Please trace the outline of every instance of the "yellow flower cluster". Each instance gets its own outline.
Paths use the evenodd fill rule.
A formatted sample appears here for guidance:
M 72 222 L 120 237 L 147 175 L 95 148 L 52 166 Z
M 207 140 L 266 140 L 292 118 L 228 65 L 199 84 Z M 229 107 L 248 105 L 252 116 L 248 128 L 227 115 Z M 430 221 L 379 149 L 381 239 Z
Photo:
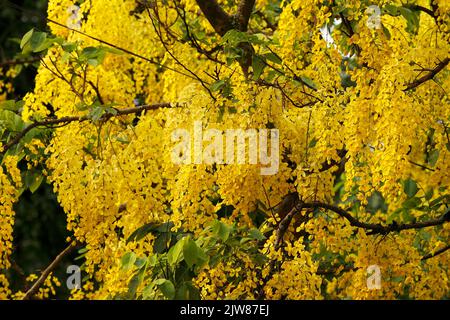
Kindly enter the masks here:
M 74 122 L 55 129 L 51 142 L 45 149 L 48 177 L 67 216 L 67 227 L 76 239 L 86 245 L 84 269 L 90 278 L 83 288 L 72 293 L 72 298 L 109 298 L 126 292 L 130 274 L 120 269 L 120 260 L 124 253 L 152 254 L 154 238 L 151 234 L 138 243 L 127 240 L 136 229 L 148 223 L 172 221 L 177 229 L 198 233 L 217 216 L 223 205 L 234 209 L 222 219 L 241 225 L 253 226 L 255 210 L 265 206 L 267 217 L 288 192 L 297 191 L 303 201 L 320 201 L 330 203 L 339 195 L 347 206 L 359 203 L 352 214 L 363 222 L 384 223 L 390 221 L 406 199 L 401 181 L 413 178 L 419 187 L 417 196 L 423 197 L 431 187 L 435 192 L 423 204 L 428 205 L 449 191 L 438 188 L 450 186 L 449 99 L 445 91 L 450 85 L 447 69 L 417 87 L 407 88 L 424 72 L 449 56 L 448 36 L 442 25 L 422 13 L 416 35 L 405 31 L 409 24 L 402 16 L 382 15 L 383 30 L 368 27 L 365 3 L 358 1 L 336 1 L 349 21 L 338 21 L 338 16 L 324 0 L 295 0 L 283 2 L 282 12 L 277 18 L 278 29 L 266 37 L 272 40 L 267 46 L 255 44 L 255 55 L 273 53 L 272 60 L 282 59 L 274 68 L 266 67 L 261 76 L 265 79 L 274 74 L 272 85 L 247 77 L 237 61 L 226 63 L 227 54 L 219 50 L 211 61 L 186 42 L 172 40 L 184 33 L 174 8 L 155 1 L 162 24 L 155 29 L 146 11 L 138 11 L 134 0 L 83 1 L 78 12 L 81 32 L 121 47 L 135 55 L 108 53 L 100 66 L 87 65 L 74 76 L 74 66 L 63 59 L 63 50 L 55 47 L 46 54 L 38 70 L 35 89 L 25 96 L 24 121 L 50 116 L 50 103 L 56 117 L 88 115 L 80 105 L 90 107 L 95 100 L 119 110 L 143 103 L 170 102 L 172 107 L 146 111 L 138 115 L 119 116 L 109 120 Z M 322 287 L 326 286 L 326 297 L 356 299 L 412 297 L 417 298 L 440 298 L 448 296 L 448 253 L 422 262 L 422 254 L 442 247 L 449 235 L 449 225 L 424 231 L 409 231 L 378 238 L 357 230 L 345 220 L 332 213 L 318 210 L 286 233 L 284 249 L 274 250 L 275 235 L 265 242 L 264 254 L 276 261 L 287 259 L 263 287 L 266 297 L 272 299 L 323 299 Z M 202 121 L 203 129 L 280 129 L 280 165 L 277 174 L 266 176 L 260 174 L 261 165 L 189 164 L 178 166 L 171 161 L 173 130 L 184 129 L 193 136 L 194 121 Z M 205 299 L 257 298 L 261 278 L 272 272 L 265 267 L 261 270 L 248 256 L 238 252 L 234 260 L 205 267 L 195 281 Z M 15 158 L 6 157 L 0 170 L 0 269 L 8 266 L 14 213 L 12 208 L 21 181 Z M 205 51 L 214 49 L 219 40 L 193 0 L 183 0 L 187 17 L 206 39 L 198 39 Z M 84 48 L 99 45 L 94 39 L 50 23 L 53 33 Z M 66 9 L 76 3 L 68 0 L 50 0 L 48 17 L 65 25 L 70 17 Z M 383 277 L 382 291 L 369 290 L 366 285 L 366 268 L 370 265 L 380 265 Z M 365 208 L 375 190 L 380 192 L 389 206 L 385 211 L 369 212 Z M 448 16 L 450 10 L 444 1 L 439 1 L 439 17 Z M 264 12 L 272 1 L 256 1 L 257 9 Z M 407 219 L 419 219 L 424 213 L 414 208 Z M 33 154 L 43 148 L 43 144 L 33 143 L 27 147 Z M 231 12 L 236 6 L 224 0 L 218 2 Z M 335 270 L 332 277 L 320 268 Z M 260 29 L 251 21 L 250 32 Z M 336 30 L 338 23 L 352 26 Z M 343 83 L 345 76 L 351 79 L 351 85 Z M 53 291 L 49 289 L 40 293 L 45 297 Z M 338 181 L 336 172 L 345 170 Z M 387 1 L 376 1 L 381 8 Z M 339 164 L 345 148 L 345 160 Z M 0 290 L 0 298 L 9 294 Z
M 61 284 L 58 278 L 54 276 L 50 273 L 38 291 L 34 296 L 38 299 L 47 299 L 55 296 L 56 292 L 56 287 L 60 287 Z M 38 275 L 34 274 L 30 274 L 25 280 L 31 285 L 38 279 Z M 13 293 L 12 298 L 18 300 L 22 299 L 26 293 L 20 291 Z
M 17 201 L 18 190 L 21 186 L 21 177 L 19 169 L 17 167 L 18 158 L 15 156 L 8 156 L 4 158 L 3 163 L 0 167 L 0 244 L 0 269 L 7 269 L 10 265 L 8 258 L 12 251 L 12 235 L 14 220 L 13 204 Z

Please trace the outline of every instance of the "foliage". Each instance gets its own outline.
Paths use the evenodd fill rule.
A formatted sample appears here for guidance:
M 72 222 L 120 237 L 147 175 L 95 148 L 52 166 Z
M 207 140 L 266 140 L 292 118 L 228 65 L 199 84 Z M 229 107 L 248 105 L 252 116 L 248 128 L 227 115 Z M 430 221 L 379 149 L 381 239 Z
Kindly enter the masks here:
M 19 101 L 2 101 L 0 116 L 1 145 L 4 149 L 0 174 L 0 268 L 10 269 L 15 204 L 23 190 L 37 191 L 45 180 L 51 185 L 66 216 L 70 240 L 81 244 L 82 269 L 86 276 L 81 290 L 74 290 L 70 298 L 163 299 L 196 298 L 227 299 L 440 299 L 449 298 L 448 257 L 450 184 L 449 31 L 450 7 L 445 0 L 391 1 L 266 0 L 248 1 L 216 1 L 222 10 L 211 13 L 203 0 L 147 1 L 122 0 L 48 1 L 48 30 L 31 29 L 20 41 L 21 54 L 39 59 L 35 87 Z M 176 164 L 171 161 L 172 133 L 180 128 L 192 133 L 194 121 L 201 120 L 205 129 L 279 129 L 281 162 L 275 175 L 260 175 L 261 164 Z M 368 289 L 366 269 L 377 264 L 382 272 L 382 288 L 377 290 Z M 18 297 L 9 289 L 7 276 L 0 273 L 0 298 Z M 380 7 L 380 24 L 373 26 L 368 23 L 371 4 Z M 250 5 L 251 13 L 246 20 L 245 4 Z M 281 210 L 290 198 L 288 211 Z

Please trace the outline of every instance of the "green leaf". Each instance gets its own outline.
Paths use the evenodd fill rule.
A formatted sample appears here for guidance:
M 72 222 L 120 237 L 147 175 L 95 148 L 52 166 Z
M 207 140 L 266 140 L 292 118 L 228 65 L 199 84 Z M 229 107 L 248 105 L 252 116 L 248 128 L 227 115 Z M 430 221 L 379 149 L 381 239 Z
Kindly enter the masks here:
M 416 34 L 418 30 L 420 21 L 420 12 L 418 11 L 414 11 L 404 7 L 399 7 L 398 9 L 402 16 L 406 19 L 407 23 L 407 25 L 406 29 L 409 33 Z
M 390 281 L 392 282 L 399 283 L 397 282 L 402 282 L 405 278 L 405 276 L 397 276 L 395 277 L 391 277 Z
M 387 28 L 382 24 L 381 23 L 382 30 L 387 39 L 389 40 L 391 39 L 391 35 L 389 29 Z
M 390 224 L 395 220 L 398 220 L 400 213 L 404 210 L 401 208 L 399 208 L 397 209 L 389 215 L 387 219 L 387 223 Z
M 403 208 L 408 209 L 413 209 L 417 207 L 417 206 L 421 204 L 421 202 L 420 198 L 416 197 L 413 197 L 407 200 L 402 204 Z
M 113 107 L 117 104 L 106 104 L 108 105 L 104 105 L 105 111 L 106 113 L 116 116 L 118 114 L 118 110 L 115 108 Z
M 314 82 L 308 77 L 304 76 L 300 76 L 301 82 L 305 84 L 307 86 L 313 89 L 317 89 L 317 88 Z
M 25 124 L 20 116 L 13 112 L 8 110 L 0 110 L 0 125 L 6 127 L 9 131 L 13 132 L 17 132 L 21 131 L 25 128 Z
M 124 270 L 130 270 L 133 266 L 135 262 L 137 257 L 136 256 L 133 252 L 128 252 L 122 257 L 121 262 L 121 268 Z
M 24 49 L 25 45 L 29 42 L 34 32 L 34 28 L 30 30 L 23 36 L 23 37 L 20 43 L 20 49 Z
M 175 299 L 180 300 L 200 300 L 200 295 L 199 290 L 195 287 L 189 282 L 184 282 L 179 288 L 176 293 L 175 298 Z
M 187 238 L 182 238 L 172 247 L 170 249 L 167 255 L 167 257 L 169 265 L 174 266 L 183 261 L 183 251 L 185 240 Z
M 89 109 L 89 105 L 85 104 L 87 103 L 82 102 L 78 102 L 75 106 L 77 110 L 81 111 L 85 111 L 85 110 Z
M 311 148 L 315 147 L 318 141 L 317 139 L 313 138 L 309 143 L 308 147 Z
M 430 241 L 432 237 L 431 233 L 423 229 L 419 231 L 419 233 L 424 240 L 429 241 Z
M 155 281 L 155 282 L 162 293 L 168 300 L 173 299 L 175 295 L 175 288 L 173 284 L 170 280 L 164 279 L 159 279 Z
M 233 228 L 233 227 L 227 225 L 220 221 L 215 221 L 214 225 L 213 226 L 213 233 L 219 237 L 223 242 L 226 242 Z
M 153 251 L 156 253 L 161 253 L 165 252 L 168 246 L 168 243 L 170 239 L 170 233 L 161 233 L 155 240 L 153 246 Z
M 61 46 L 66 53 L 70 53 L 76 50 L 77 44 L 75 43 L 70 42 L 66 42 L 61 45 Z
M 258 265 L 262 266 L 262 265 L 266 264 L 268 259 L 266 255 L 259 253 L 257 253 L 253 256 L 252 257 L 253 261 Z
M 101 47 L 87 47 L 82 50 L 82 51 L 79 58 L 81 61 L 86 62 L 91 65 L 95 67 L 101 64 L 106 54 L 106 52 L 105 48 Z
M 35 53 L 44 51 L 51 47 L 54 43 L 54 39 L 50 39 L 46 38 L 43 42 L 38 45 L 34 50 L 33 48 L 33 52 L 35 52 Z
M 44 180 L 44 176 L 40 173 L 35 175 L 33 181 L 29 186 L 29 190 L 33 193 L 37 190 Z
M 89 251 L 90 250 L 86 247 L 84 247 L 78 250 L 79 255 L 80 254 L 83 254 Z
M 203 263 L 205 263 L 209 261 L 209 257 L 203 249 L 197 245 L 197 257 L 198 259 L 196 265 L 199 266 L 203 265 Z
M 425 194 L 425 198 L 428 202 L 432 197 L 434 192 L 433 188 L 431 188 L 427 190 Z
M 255 228 L 252 229 L 250 229 L 249 234 L 249 236 L 253 239 L 258 240 L 258 241 L 266 239 L 266 238 L 261 232 L 261 231 Z
M 153 231 L 160 225 L 158 224 L 153 222 L 144 225 L 141 227 L 137 229 L 130 235 L 126 241 L 127 243 L 133 241 L 138 241 L 140 240 Z
M 210 89 L 214 92 L 220 90 L 225 84 L 225 80 L 219 80 L 215 82 L 211 85 Z
M 270 41 L 267 40 L 265 35 L 258 33 L 259 34 L 254 34 L 248 35 L 250 34 L 245 34 L 248 42 L 252 44 L 259 45 L 266 45 L 270 44 Z
M 129 138 L 126 136 L 116 136 L 115 139 L 119 142 L 125 144 L 129 144 L 130 142 Z
M 435 208 L 433 207 L 440 206 L 443 204 L 443 200 L 444 200 L 449 198 L 449 195 L 445 195 L 441 196 L 437 198 L 430 202 L 430 207 Z
M 194 240 L 190 239 L 184 242 L 183 251 L 184 259 L 189 267 L 191 268 L 193 265 L 197 263 L 198 259 L 198 247 Z
M 157 227 L 157 231 L 163 233 L 171 232 L 169 231 L 174 227 L 174 223 L 170 221 L 171 222 L 167 222 L 163 223 Z
M 16 103 L 15 100 L 6 100 L 0 103 L 0 110 L 7 110 L 17 112 L 22 106 L 22 104 L 20 103 Z
M 134 264 L 137 268 L 141 269 L 140 268 L 144 267 L 148 260 L 146 259 L 148 258 L 140 258 L 138 257 L 135 262 Z
M 260 57 L 256 55 L 254 55 L 252 60 L 253 76 L 253 80 L 258 80 L 263 72 L 264 69 L 266 65 L 263 59 Z
M 431 151 L 429 156 L 428 159 L 428 163 L 432 165 L 430 166 L 435 166 L 436 163 L 439 157 L 440 152 L 439 151 L 438 149 L 435 149 Z
M 276 76 L 280 76 L 282 75 L 279 71 L 275 70 L 269 70 L 265 79 L 268 82 L 272 82 L 273 80 Z
M 129 283 L 128 288 L 128 295 L 130 299 L 134 299 L 136 294 L 137 289 L 144 279 L 145 273 L 146 267 L 139 269 L 138 273 L 133 276 Z
M 223 36 L 221 42 L 222 44 L 227 43 L 231 46 L 235 47 L 236 46 L 240 43 L 249 41 L 248 40 L 248 34 L 244 32 L 239 31 L 235 29 L 231 29 Z
M 409 178 L 410 179 L 405 180 L 404 185 L 404 191 L 409 198 L 413 197 L 418 191 L 418 189 L 417 185 L 415 181 Z
M 93 108 L 88 115 L 88 118 L 95 122 L 99 121 L 104 114 L 106 113 L 106 109 L 102 106 L 94 106 Z
M 150 299 L 153 294 L 155 285 L 156 284 L 152 283 L 151 284 L 147 286 L 143 289 L 142 296 L 143 299 L 146 300 Z
M 29 41 L 29 43 L 30 47 L 33 52 L 39 52 L 44 50 L 48 48 L 51 44 L 52 43 L 47 41 L 47 33 L 43 32 L 33 32 L 33 33 Z
M 263 55 L 264 58 L 277 64 L 281 64 L 282 62 L 282 61 L 279 56 L 271 52 L 269 53 L 267 53 Z
M 111 47 L 102 47 L 103 50 L 108 53 L 119 55 L 123 55 L 124 54 L 124 50 L 123 52 L 122 50 Z
M 393 5 L 388 4 L 384 6 L 383 9 L 385 12 L 392 16 L 399 16 L 400 14 L 399 7 Z
M 402 210 L 402 217 L 404 222 L 412 222 L 414 220 L 414 216 L 412 215 L 411 214 L 409 209 L 406 209 Z

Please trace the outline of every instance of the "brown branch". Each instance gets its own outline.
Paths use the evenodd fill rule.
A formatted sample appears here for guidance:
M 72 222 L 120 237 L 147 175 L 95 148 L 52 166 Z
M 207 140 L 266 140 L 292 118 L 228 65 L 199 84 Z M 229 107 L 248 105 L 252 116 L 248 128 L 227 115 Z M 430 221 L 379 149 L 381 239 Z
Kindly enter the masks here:
M 231 16 L 225 12 L 222 8 L 217 2 L 216 0 L 196 0 L 196 1 L 204 15 L 207 19 L 216 32 L 221 36 L 225 35 L 227 31 L 231 30 L 233 27 Z
M 255 2 L 255 0 L 241 0 L 238 6 L 237 12 L 235 16 L 239 30 L 243 32 L 247 31 L 249 21 Z
M 273 31 L 276 31 L 277 27 L 277 26 L 271 23 L 268 17 L 266 17 L 261 11 L 257 11 L 254 13 L 258 16 L 266 23 L 267 27 Z
M 296 213 L 298 213 L 302 211 L 303 207 L 303 203 L 299 202 L 298 198 L 297 197 L 297 202 L 296 204 L 292 206 L 292 208 L 281 221 L 278 226 L 276 233 L 276 239 L 274 245 L 275 250 L 277 250 L 281 247 L 284 236 L 284 235 L 288 229 L 291 222 Z
M 192 76 L 184 73 L 176 69 L 162 64 L 157 61 L 153 58 L 148 58 L 137 53 L 121 47 L 110 42 L 106 41 L 94 36 L 88 34 L 79 30 L 71 28 L 62 23 L 56 21 L 46 17 L 45 15 L 29 10 L 24 9 L 21 7 L 7 0 L 3 1 L 10 7 L 22 12 L 24 12 L 40 19 L 48 23 L 54 24 L 65 29 L 81 35 L 88 38 L 116 49 L 132 56 L 138 58 L 155 65 L 163 69 L 166 69 L 185 76 L 191 78 Z
M 421 11 L 427 14 L 433 18 L 436 19 L 436 16 L 433 10 L 427 8 L 419 5 L 410 4 L 412 5 L 407 5 L 404 7 L 414 10 Z
M 296 103 L 285 91 L 281 85 L 278 81 L 275 81 L 275 83 L 271 83 L 266 81 L 262 79 L 257 79 L 259 80 L 253 80 L 258 84 L 266 87 L 270 87 L 278 89 L 283 96 L 287 99 L 288 99 L 291 104 L 297 108 L 303 108 L 311 106 L 317 103 L 318 102 L 324 102 L 321 99 L 313 95 L 303 91 L 300 91 L 304 94 L 312 98 L 316 99 L 316 101 L 311 101 L 300 104 Z M 293 80 L 299 81 L 300 78 L 295 78 L 296 76 L 295 75 Z M 273 68 L 273 66 L 264 62 L 269 67 Z M 280 72 L 284 77 L 289 78 L 281 72 Z M 274 68 L 277 70 L 279 69 Z
M 341 268 L 337 267 L 335 267 L 328 269 L 323 268 L 319 268 L 316 273 L 318 275 L 324 276 L 331 275 L 336 275 L 339 271 L 339 273 L 344 272 L 355 271 L 359 269 L 360 268 L 349 266 L 345 266 Z
M 446 214 L 439 218 L 426 221 L 410 223 L 400 224 L 394 222 L 391 224 L 387 225 L 368 223 L 363 222 L 355 218 L 347 211 L 343 209 L 336 206 L 320 202 L 313 202 L 309 203 L 303 203 L 302 208 L 310 208 L 314 209 L 319 208 L 326 209 L 332 211 L 336 213 L 350 222 L 350 225 L 367 230 L 369 230 L 368 235 L 379 234 L 385 235 L 391 232 L 398 232 L 403 230 L 414 229 L 419 229 L 434 226 L 441 225 L 445 223 L 450 221 L 449 217 Z
M 0 62 L 0 67 L 10 66 L 21 65 L 29 64 L 37 62 L 41 59 L 40 58 L 38 55 L 37 57 L 35 57 L 27 59 L 7 60 L 7 61 Z
M 63 259 L 75 249 L 77 248 L 79 244 L 75 242 L 73 242 L 60 253 L 57 256 L 50 264 L 41 274 L 41 275 L 38 279 L 26 293 L 22 299 L 23 300 L 27 300 L 33 297 L 45 281 L 50 274 L 59 264 Z
M 337 151 L 337 153 L 340 158 L 339 162 L 333 159 L 330 161 L 325 161 L 321 164 L 321 168 L 317 171 L 320 172 L 324 172 L 336 166 L 339 168 L 343 169 L 348 159 L 346 156 L 347 154 L 347 150 L 343 149 L 341 149 Z M 314 171 L 312 170 L 305 170 L 305 173 L 309 175 L 310 174 L 314 173 Z
M 3 149 L 0 154 L 3 154 L 9 150 L 10 148 L 19 143 L 22 138 L 29 132 L 33 129 L 39 127 L 44 126 L 46 127 L 54 125 L 63 124 L 68 124 L 72 122 L 82 122 L 87 121 L 92 119 L 87 115 L 85 116 L 70 116 L 54 119 L 48 119 L 40 121 L 36 121 L 32 123 L 26 127 L 11 140 L 11 141 L 4 145 Z M 169 108 L 177 105 L 172 105 L 169 103 L 156 103 L 158 104 L 146 105 L 123 109 L 117 109 L 115 113 L 110 112 L 103 114 L 99 121 L 104 121 L 114 117 L 123 115 L 136 114 L 146 110 L 153 110 L 161 108 Z
M 192 76 L 179 71 L 175 69 L 162 64 L 158 62 L 153 58 L 148 58 L 136 53 L 124 48 L 118 46 L 112 43 L 108 42 L 96 37 L 90 35 L 78 30 L 70 28 L 56 21 L 47 18 L 46 20 L 50 23 L 52 23 L 59 26 L 67 29 L 91 39 L 116 49 L 125 53 L 143 60 L 150 63 L 158 66 L 164 69 L 166 69 L 172 71 L 176 73 L 181 74 L 187 77 L 192 78 Z
M 418 163 L 411 160 L 408 160 L 408 162 L 425 170 L 433 171 L 434 173 L 435 169 L 430 168 L 424 165 Z
M 432 79 L 441 71 L 447 66 L 450 61 L 450 58 L 447 58 L 442 61 L 433 69 L 427 74 L 423 76 L 408 84 L 406 88 L 402 91 L 407 91 L 415 88 L 426 82 Z
M 196 0 L 196 1 L 204 15 L 210 23 L 214 29 L 220 36 L 224 36 L 229 30 L 237 29 L 243 32 L 247 31 L 248 24 L 255 1 L 256 0 L 243 0 L 239 3 L 236 15 L 231 16 L 224 11 L 222 7 L 218 4 L 216 0 Z M 246 77 L 249 75 L 248 70 L 252 63 L 252 58 L 254 54 L 254 50 L 251 44 L 247 42 L 241 42 L 238 46 L 243 52 L 239 60 L 239 63 Z
M 448 245 L 443 248 L 440 249 L 433 253 L 430 253 L 422 257 L 422 261 L 432 258 L 445 252 L 450 249 L 450 245 Z
M 284 236 L 287 231 L 292 220 L 296 213 L 301 212 L 303 204 L 297 197 L 297 204 L 293 205 L 290 211 L 281 221 L 278 225 L 276 232 L 276 238 L 274 244 L 274 249 L 278 250 L 282 248 L 283 240 Z M 275 268 L 278 261 L 276 260 L 271 260 L 268 266 L 269 270 L 266 276 L 262 278 L 262 282 L 258 286 L 257 295 L 256 299 L 259 300 L 264 299 L 265 294 L 264 293 L 264 285 L 272 278 L 275 271 Z
M 196 73 L 191 70 L 180 61 L 169 49 L 165 41 L 164 41 L 160 27 L 161 23 L 159 18 L 158 17 L 157 7 L 155 6 L 153 10 L 157 18 L 156 19 L 158 23 L 158 26 L 155 22 L 152 16 L 149 8 L 147 6 L 146 9 L 147 13 L 151 21 L 153 27 L 159 39 L 165 50 L 176 63 L 189 73 L 191 74 L 192 78 L 198 80 L 199 82 L 204 88 L 208 93 L 213 100 L 214 101 L 216 101 L 216 99 L 212 93 L 211 90 L 208 85 L 210 85 L 200 78 Z
M 179 6 L 178 2 L 174 0 L 174 5 L 178 15 L 182 21 L 186 32 L 186 36 L 189 40 L 188 42 L 192 47 L 196 49 L 197 52 L 203 55 L 208 59 L 216 63 L 221 64 L 225 64 L 224 62 L 211 55 L 222 47 L 222 45 L 218 45 L 213 48 L 209 50 L 204 49 L 197 40 L 195 36 L 191 31 L 189 25 L 187 21 L 186 11 L 184 7 Z

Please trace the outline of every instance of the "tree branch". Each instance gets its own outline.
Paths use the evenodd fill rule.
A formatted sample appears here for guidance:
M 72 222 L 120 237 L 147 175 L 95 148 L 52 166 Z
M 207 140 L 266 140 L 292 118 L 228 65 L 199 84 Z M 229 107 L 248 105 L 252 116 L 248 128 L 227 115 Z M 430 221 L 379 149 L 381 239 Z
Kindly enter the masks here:
M 23 300 L 27 300 L 33 297 L 45 281 L 50 274 L 58 265 L 63 259 L 75 249 L 77 248 L 79 244 L 75 242 L 73 242 L 60 253 L 57 256 L 43 272 L 36 282 L 33 285 L 26 293 L 22 299 Z
M 393 222 L 392 224 L 384 226 L 381 224 L 366 223 L 359 220 L 353 217 L 350 213 L 343 209 L 336 206 L 320 202 L 314 202 L 310 203 L 303 203 L 302 206 L 304 208 L 310 208 L 314 209 L 319 208 L 326 209 L 332 211 L 336 213 L 340 216 L 348 220 L 352 226 L 368 230 L 370 230 L 369 235 L 377 234 L 381 234 L 385 235 L 391 232 L 396 232 L 404 230 L 413 229 L 419 229 L 434 226 L 441 225 L 445 223 L 450 221 L 450 217 L 444 214 L 443 216 L 439 218 L 426 221 L 412 223 L 400 224 Z
M 19 11 L 29 14 L 29 15 L 40 19 L 48 23 L 54 24 L 58 26 L 76 33 L 88 38 L 116 49 L 132 56 L 138 58 L 155 65 L 163 69 L 169 70 L 185 76 L 191 78 L 195 79 L 190 75 L 160 63 L 154 58 L 148 58 L 137 53 L 121 47 L 112 43 L 108 42 L 97 37 L 92 36 L 79 30 L 71 28 L 60 22 L 53 20 L 49 18 L 45 15 L 38 13 L 34 11 L 24 9 L 18 5 L 8 0 L 3 0 L 7 6 Z
M 20 132 L 9 142 L 3 146 L 3 149 L 0 153 L 0 155 L 6 153 L 10 148 L 19 143 L 22 138 L 29 132 L 33 129 L 38 127 L 55 125 L 62 124 L 68 124 L 72 122 L 82 122 L 87 121 L 92 119 L 87 115 L 85 116 L 70 116 L 54 119 L 48 119 L 40 121 L 36 121 L 32 123 L 26 127 Z M 115 113 L 109 112 L 104 114 L 98 121 L 104 121 L 114 117 L 124 115 L 135 114 L 141 112 L 145 110 L 154 110 L 160 108 L 169 108 L 173 106 L 169 103 L 156 103 L 158 104 L 146 105 L 123 109 L 117 109 Z
M 283 240 L 284 236 L 287 231 L 292 220 L 295 214 L 301 212 L 303 208 L 303 203 L 297 199 L 297 203 L 293 206 L 289 213 L 283 218 L 278 225 L 276 232 L 276 238 L 274 244 L 274 249 L 278 250 L 282 248 Z M 264 299 L 265 294 L 264 291 L 264 285 L 272 278 L 275 271 L 275 268 L 278 261 L 276 260 L 271 260 L 268 266 L 269 270 L 266 276 L 262 278 L 262 283 L 259 284 L 257 292 L 257 300 Z
M 406 88 L 402 91 L 407 91 L 415 88 L 419 86 L 425 82 L 432 79 L 441 71 L 447 66 L 450 61 L 450 58 L 447 58 L 442 61 L 433 69 L 427 74 L 423 76 L 408 84 Z
M 20 65 L 31 64 L 39 61 L 40 59 L 40 57 L 38 55 L 37 57 L 33 57 L 28 59 L 7 60 L 7 61 L 0 62 L 0 67 L 11 66 Z
M 255 0 L 241 0 L 238 6 L 236 17 L 237 22 L 239 30 L 243 32 L 247 31 L 249 21 L 255 2 Z
M 324 172 L 336 166 L 340 168 L 344 166 L 348 159 L 346 156 L 347 154 L 347 150 L 345 149 L 341 149 L 337 151 L 337 153 L 340 158 L 339 162 L 333 159 L 330 162 L 326 161 L 321 164 L 321 167 L 318 172 Z M 314 171 L 310 170 L 306 170 L 305 172 L 306 174 L 310 174 L 314 173 Z
M 433 18 L 436 19 L 435 12 L 434 14 L 433 10 L 427 8 L 419 5 L 410 4 L 412 5 L 406 5 L 405 7 L 409 8 L 409 9 L 421 11 L 427 14 Z
M 357 271 L 359 268 L 351 266 L 346 266 L 339 268 L 340 267 L 335 267 L 328 269 L 323 268 L 319 268 L 316 273 L 317 275 L 326 276 L 331 275 L 335 275 L 339 272 L 340 273 L 342 272 Z
M 216 32 L 221 36 L 225 35 L 227 31 L 233 29 L 233 26 L 231 16 L 227 14 L 217 2 L 216 0 L 196 0 L 196 1 L 204 15 L 207 19 Z
M 422 257 L 422 261 L 432 258 L 445 252 L 450 249 L 450 245 L 448 245 L 443 248 L 440 249 L 433 253 L 428 254 Z
M 281 247 L 284 236 L 284 235 L 288 229 L 291 222 L 295 214 L 301 212 L 303 208 L 303 203 L 298 201 L 297 200 L 297 204 L 293 206 L 289 213 L 281 220 L 278 226 L 276 233 L 276 239 L 274 245 L 275 250 L 277 250 Z
M 147 7 L 146 6 L 146 10 L 151 21 L 153 27 L 159 39 L 165 50 L 175 62 L 179 65 L 185 70 L 192 75 L 192 77 L 200 82 L 200 83 L 209 94 L 211 98 L 215 101 L 216 101 L 216 99 L 212 93 L 209 87 L 210 84 L 205 83 L 205 81 L 198 76 L 198 75 L 183 64 L 169 49 L 166 43 L 163 38 L 160 26 L 161 26 L 161 23 L 159 18 L 158 17 L 158 12 L 155 5 L 155 8 L 153 8 L 155 14 L 157 18 L 158 24 L 154 21 L 149 8 Z
M 216 0 L 196 0 L 196 1 L 203 13 L 214 29 L 220 36 L 224 36 L 229 30 L 237 29 L 243 32 L 247 31 L 248 24 L 255 1 L 256 0 L 243 0 L 239 3 L 236 15 L 231 16 L 225 12 Z M 254 50 L 251 44 L 246 42 L 242 42 L 237 46 L 244 52 L 239 60 L 240 65 L 245 75 L 248 76 L 248 68 L 252 65 L 252 61 Z

